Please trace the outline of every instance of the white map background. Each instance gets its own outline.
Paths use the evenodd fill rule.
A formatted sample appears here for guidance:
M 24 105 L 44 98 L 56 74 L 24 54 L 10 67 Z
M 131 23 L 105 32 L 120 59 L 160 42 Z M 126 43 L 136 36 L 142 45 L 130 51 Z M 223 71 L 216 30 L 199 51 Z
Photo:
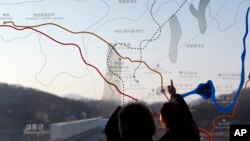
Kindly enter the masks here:
M 247 10 L 250 4 L 250 0 L 120 0 L 36 0 L 0 0 L 0 82 L 35 88 L 61 96 L 69 94 L 77 94 L 88 98 L 108 100 L 116 100 L 126 103 L 132 99 L 120 94 L 124 94 L 149 103 L 167 100 L 160 92 L 161 87 L 169 85 L 170 79 L 173 79 L 178 92 L 185 93 L 195 89 L 199 84 L 212 80 L 216 90 L 216 95 L 229 94 L 238 89 L 239 84 L 242 79 L 241 74 L 242 66 L 240 58 L 243 50 L 243 38 L 246 26 L 245 22 Z M 245 73 L 244 83 L 248 79 L 250 54 L 248 50 L 250 40 L 247 36 L 246 43 Z M 198 95 L 190 95 L 186 100 L 191 100 L 201 97 Z

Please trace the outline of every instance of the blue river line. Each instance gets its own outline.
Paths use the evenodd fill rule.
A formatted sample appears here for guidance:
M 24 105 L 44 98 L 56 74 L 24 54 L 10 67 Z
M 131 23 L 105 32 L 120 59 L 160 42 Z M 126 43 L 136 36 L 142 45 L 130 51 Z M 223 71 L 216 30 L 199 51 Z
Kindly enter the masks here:
M 245 66 L 246 48 L 246 40 L 248 33 L 248 16 L 250 9 L 250 7 L 249 7 L 246 14 L 246 22 L 245 20 L 246 25 L 246 29 L 245 33 L 243 37 L 243 51 L 241 55 L 242 68 L 241 71 L 241 78 L 239 86 L 237 90 L 237 92 L 232 103 L 226 107 L 222 107 L 218 102 L 216 99 L 215 95 L 216 91 L 214 86 L 212 80 L 209 80 L 205 83 L 203 83 L 199 84 L 197 88 L 192 91 L 186 93 L 181 95 L 184 97 L 194 94 L 198 94 L 199 95 L 206 100 L 210 98 L 211 98 L 215 105 L 218 110 L 222 113 L 227 113 L 231 111 L 232 111 L 235 106 L 238 99 L 241 91 L 243 87 L 245 80 Z

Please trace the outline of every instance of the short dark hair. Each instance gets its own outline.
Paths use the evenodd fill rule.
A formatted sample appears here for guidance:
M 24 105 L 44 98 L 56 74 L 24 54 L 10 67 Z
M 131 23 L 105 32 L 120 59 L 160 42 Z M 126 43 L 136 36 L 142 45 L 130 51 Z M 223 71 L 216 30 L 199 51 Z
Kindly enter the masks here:
M 161 110 L 162 119 L 163 117 L 167 123 L 168 128 L 173 128 L 171 127 L 177 126 L 181 123 L 183 118 L 180 107 L 179 106 L 179 105 L 169 102 L 168 102 L 164 104 Z
M 118 119 L 119 117 L 119 122 L 120 132 L 123 137 L 128 136 L 151 136 L 155 133 L 156 129 L 154 118 L 152 113 L 150 109 L 144 103 L 138 102 L 134 102 L 136 103 L 130 103 L 123 107 L 119 113 Z

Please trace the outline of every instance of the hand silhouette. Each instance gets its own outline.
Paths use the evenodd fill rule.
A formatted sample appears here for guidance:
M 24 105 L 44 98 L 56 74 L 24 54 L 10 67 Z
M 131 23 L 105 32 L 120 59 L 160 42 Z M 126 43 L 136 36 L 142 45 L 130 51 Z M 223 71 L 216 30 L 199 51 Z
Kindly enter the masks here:
M 168 87 L 168 91 L 171 96 L 175 94 L 176 94 L 176 90 L 173 84 L 173 82 L 171 78 L 171 83 Z

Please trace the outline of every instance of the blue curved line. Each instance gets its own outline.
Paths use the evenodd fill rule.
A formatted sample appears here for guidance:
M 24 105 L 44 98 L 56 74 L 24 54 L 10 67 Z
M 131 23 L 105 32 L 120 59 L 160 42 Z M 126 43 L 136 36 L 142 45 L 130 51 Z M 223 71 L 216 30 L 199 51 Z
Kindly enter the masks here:
M 243 87 L 245 80 L 245 66 L 246 48 L 246 40 L 248 33 L 248 17 L 250 9 L 250 7 L 249 7 L 246 14 L 246 29 L 245 33 L 243 37 L 243 51 L 241 55 L 242 68 L 241 71 L 241 78 L 239 86 L 236 94 L 233 101 L 230 105 L 226 107 L 222 107 L 218 102 L 216 99 L 215 95 L 216 91 L 212 81 L 210 80 L 209 79 L 207 83 L 203 83 L 199 84 L 197 88 L 192 91 L 186 93 L 181 95 L 184 97 L 194 94 L 198 94 L 198 95 L 202 96 L 202 98 L 206 100 L 210 98 L 211 98 L 215 105 L 218 110 L 222 113 L 227 113 L 231 111 L 232 111 L 235 106 L 238 99 L 241 91 Z M 198 90 L 204 89 L 203 85 L 208 85 L 209 87 L 209 93 L 205 93 L 205 92 L 202 93 Z

